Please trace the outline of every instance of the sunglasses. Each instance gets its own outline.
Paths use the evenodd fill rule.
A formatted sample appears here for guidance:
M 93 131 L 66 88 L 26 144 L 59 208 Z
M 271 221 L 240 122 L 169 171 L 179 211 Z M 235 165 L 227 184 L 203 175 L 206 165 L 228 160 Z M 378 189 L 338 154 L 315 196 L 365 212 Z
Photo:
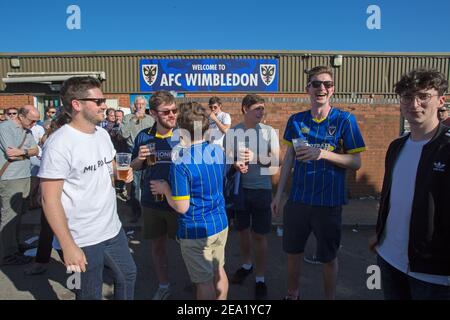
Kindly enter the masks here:
M 56 114 L 56 112 L 52 111 L 47 112 L 50 114 Z
M 172 109 L 170 110 L 166 110 L 162 111 L 160 110 L 156 110 L 157 112 L 162 114 L 166 116 L 170 114 L 171 113 L 173 113 L 175 116 L 178 112 L 178 110 L 176 109 Z
M 220 108 L 219 107 L 214 105 L 213 106 L 209 106 L 210 109 L 213 110 Z
M 86 101 L 90 101 L 95 102 L 97 106 L 101 106 L 102 104 L 106 103 L 106 98 L 79 98 L 81 99 L 77 99 L 75 100 Z
M 315 80 L 308 83 L 308 86 L 312 86 L 314 88 L 320 88 L 322 84 L 323 84 L 326 89 L 328 89 L 334 86 L 334 82 L 332 81 L 323 81 Z
M 447 109 L 445 108 L 441 109 L 438 109 L 439 114 L 440 113 L 443 113 L 447 111 Z
M 9 116 L 13 115 L 17 115 L 19 113 L 15 113 L 11 112 L 6 114 L 10 115 Z

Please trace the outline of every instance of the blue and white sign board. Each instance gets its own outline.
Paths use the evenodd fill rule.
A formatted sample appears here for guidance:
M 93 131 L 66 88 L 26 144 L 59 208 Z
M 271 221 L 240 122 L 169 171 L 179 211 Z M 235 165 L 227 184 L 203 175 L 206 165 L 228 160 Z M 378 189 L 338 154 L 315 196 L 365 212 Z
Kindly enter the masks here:
M 223 92 L 230 92 L 234 91 L 247 92 L 274 92 L 278 91 L 278 61 L 275 59 L 142 59 L 140 62 L 140 92 L 148 92 L 162 90 L 186 92 L 212 91 Z

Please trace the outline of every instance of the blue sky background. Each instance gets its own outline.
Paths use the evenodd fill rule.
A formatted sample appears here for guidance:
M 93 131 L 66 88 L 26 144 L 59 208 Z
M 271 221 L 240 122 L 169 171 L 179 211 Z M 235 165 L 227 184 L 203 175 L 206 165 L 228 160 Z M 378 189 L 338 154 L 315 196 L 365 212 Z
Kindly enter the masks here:
M 269 1 L 263 0 L 170 0 L 166 1 L 144 0 L 111 1 L 101 0 L 18 0 L 12 1 L 0 0 L 0 52 L 50 52 L 73 51 L 138 50 L 190 50 L 194 49 L 253 50 L 326 50 L 408 52 L 450 52 L 450 0 L 411 1 L 403 0 L 333 0 L 296 1 L 282 0 Z M 68 30 L 66 26 L 67 15 L 66 10 L 73 3 L 81 8 L 81 30 Z M 381 8 L 381 30 L 370 30 L 365 26 L 369 14 L 365 13 L 370 4 L 377 5 Z

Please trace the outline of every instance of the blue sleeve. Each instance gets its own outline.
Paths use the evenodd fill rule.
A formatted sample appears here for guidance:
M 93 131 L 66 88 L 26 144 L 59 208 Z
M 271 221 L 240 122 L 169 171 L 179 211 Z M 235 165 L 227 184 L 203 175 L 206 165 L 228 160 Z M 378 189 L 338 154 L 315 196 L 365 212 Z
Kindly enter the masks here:
M 189 174 L 183 164 L 176 164 L 172 163 L 170 169 L 169 178 L 172 191 L 172 200 L 190 200 L 190 178 Z
M 357 153 L 361 152 L 365 150 L 365 144 L 362 137 L 361 133 L 356 120 L 355 115 L 349 114 L 343 125 L 342 137 L 344 144 L 344 149 L 346 153 Z
M 286 126 L 282 142 L 285 144 L 291 145 L 292 144 L 293 132 L 293 120 L 295 115 L 294 115 L 289 118 L 289 119 Z
M 132 153 L 132 160 L 138 157 L 139 152 L 139 148 L 142 143 L 142 140 L 144 135 L 141 133 L 139 133 L 137 137 L 135 139 L 133 148 Z

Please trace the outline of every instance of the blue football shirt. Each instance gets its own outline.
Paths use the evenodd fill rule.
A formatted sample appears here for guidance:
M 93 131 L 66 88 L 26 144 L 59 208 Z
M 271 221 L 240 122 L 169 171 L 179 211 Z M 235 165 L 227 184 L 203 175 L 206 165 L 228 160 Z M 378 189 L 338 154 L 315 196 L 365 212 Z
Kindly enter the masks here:
M 298 113 L 291 116 L 288 121 L 282 142 L 292 145 L 292 139 L 297 138 L 306 139 L 311 146 L 327 150 L 332 152 L 345 153 L 358 153 L 365 150 L 365 145 L 360 131 L 355 118 L 352 114 L 332 107 L 327 117 L 323 119 L 319 120 L 313 118 L 310 110 Z M 337 166 L 326 160 L 310 161 L 298 161 L 296 160 L 294 164 L 294 173 L 292 186 L 289 201 L 315 206 L 325 206 L 329 207 L 340 206 L 347 203 L 347 196 L 345 178 L 346 169 Z
M 228 224 L 223 193 L 223 189 L 225 173 L 225 156 L 223 151 L 219 145 L 205 143 L 195 144 L 187 148 L 174 149 L 176 152 L 170 170 L 170 182 L 172 190 L 172 198 L 175 200 L 189 200 L 190 204 L 188 211 L 186 213 L 179 216 L 177 236 L 182 239 L 196 239 L 205 238 L 218 233 L 227 228 Z

